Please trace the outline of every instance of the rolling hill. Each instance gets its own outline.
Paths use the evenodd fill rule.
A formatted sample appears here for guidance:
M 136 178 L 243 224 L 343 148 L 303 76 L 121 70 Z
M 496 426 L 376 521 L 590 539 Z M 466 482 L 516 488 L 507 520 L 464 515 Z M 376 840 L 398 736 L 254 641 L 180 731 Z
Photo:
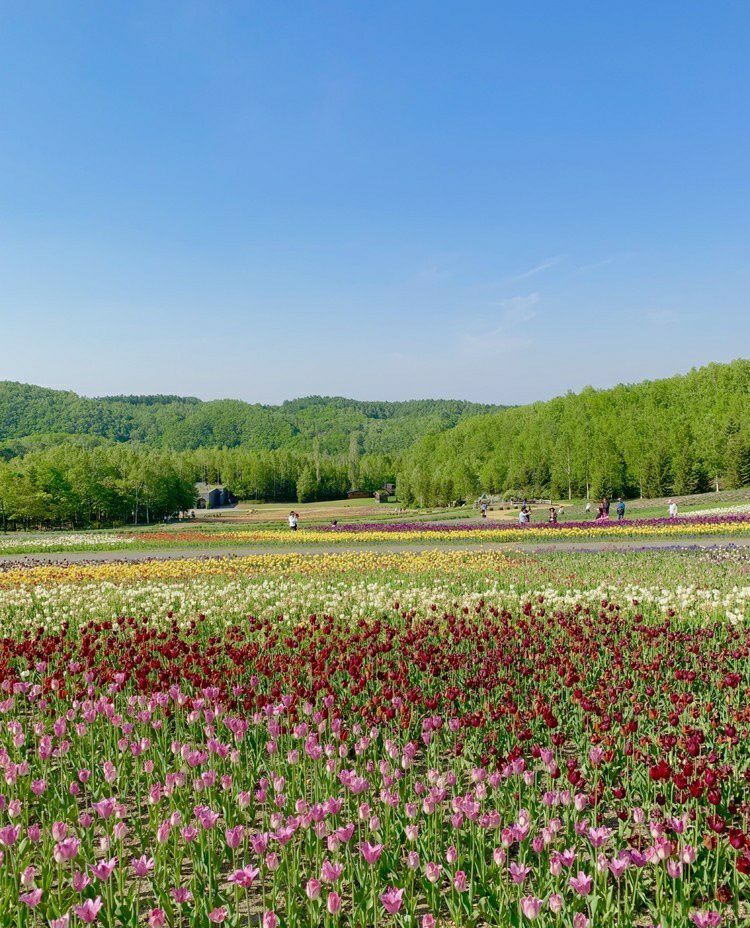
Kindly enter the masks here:
M 8 452 L 22 453 L 75 437 L 119 442 L 137 442 L 149 446 L 183 451 L 204 448 L 245 448 L 256 451 L 289 450 L 304 452 L 313 450 L 314 444 L 323 455 L 347 453 L 353 433 L 357 438 L 362 454 L 390 454 L 402 452 L 421 437 L 453 428 L 460 421 L 499 407 L 449 400 L 418 400 L 402 402 L 366 402 L 337 397 L 312 396 L 285 402 L 278 406 L 255 404 L 230 399 L 203 401 L 195 398 L 162 395 L 86 398 L 75 393 L 7 381 L 0 382 L 0 441 Z

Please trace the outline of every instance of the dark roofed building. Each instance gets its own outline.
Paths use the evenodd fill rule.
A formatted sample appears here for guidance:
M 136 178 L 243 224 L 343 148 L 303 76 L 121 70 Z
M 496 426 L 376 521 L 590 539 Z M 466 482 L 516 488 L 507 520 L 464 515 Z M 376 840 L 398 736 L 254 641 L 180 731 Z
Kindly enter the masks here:
M 232 505 L 236 502 L 236 498 L 227 488 L 222 485 L 214 485 L 201 482 L 195 484 L 196 500 L 196 508 L 201 509 L 210 509 L 219 508 Z

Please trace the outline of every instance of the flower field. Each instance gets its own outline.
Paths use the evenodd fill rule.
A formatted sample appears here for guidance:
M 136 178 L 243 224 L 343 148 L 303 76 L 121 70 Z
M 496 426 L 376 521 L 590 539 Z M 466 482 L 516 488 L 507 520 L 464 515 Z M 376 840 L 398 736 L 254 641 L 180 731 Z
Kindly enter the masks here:
M 16 555 L 49 551 L 156 550 L 184 547 L 223 548 L 243 546 L 283 547 L 288 545 L 334 547 L 356 544 L 402 544 L 554 542 L 581 542 L 612 540 L 666 540 L 684 538 L 750 538 L 750 515 L 745 512 L 725 512 L 718 515 L 697 514 L 674 518 L 636 519 L 527 524 L 487 522 L 479 519 L 465 522 L 354 522 L 333 526 L 317 524 L 302 527 L 292 535 L 283 524 L 249 529 L 215 527 L 200 527 L 172 530 L 150 530 L 29 533 L 11 533 L 0 536 L 0 555 Z
M 740 926 L 750 918 L 750 557 L 742 548 L 701 551 L 512 554 L 474 550 L 320 554 L 61 565 L 5 564 L 0 571 L 0 761 L 4 775 L 0 809 L 0 925 L 15 926 L 319 926 L 556 926 Z

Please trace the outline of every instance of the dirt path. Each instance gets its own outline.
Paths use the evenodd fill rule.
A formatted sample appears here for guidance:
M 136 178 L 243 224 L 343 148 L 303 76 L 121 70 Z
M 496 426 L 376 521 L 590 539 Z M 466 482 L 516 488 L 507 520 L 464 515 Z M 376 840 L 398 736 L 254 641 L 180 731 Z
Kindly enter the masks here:
M 157 550 L 113 550 L 96 552 L 78 551 L 9 555 L 0 555 L 0 563 L 19 562 L 34 564 L 155 560 L 194 558 L 215 558 L 254 555 L 292 554 L 323 555 L 348 552 L 399 553 L 432 550 L 452 551 L 457 550 L 543 553 L 550 551 L 583 552 L 616 551 L 635 551 L 725 547 L 731 545 L 738 547 L 750 547 L 750 538 L 723 539 L 711 538 L 679 538 L 668 542 L 661 540 L 607 540 L 587 542 L 552 542 L 456 543 L 442 542 L 431 545 L 415 543 L 381 544 L 339 544 L 331 546 L 309 546 L 299 545 L 271 546 L 185 547 Z

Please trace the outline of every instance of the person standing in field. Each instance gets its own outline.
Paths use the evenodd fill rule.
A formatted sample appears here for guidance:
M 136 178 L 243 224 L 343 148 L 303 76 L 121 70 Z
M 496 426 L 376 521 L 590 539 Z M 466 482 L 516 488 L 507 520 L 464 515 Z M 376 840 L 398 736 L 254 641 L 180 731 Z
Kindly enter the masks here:
M 624 517 L 625 511 L 625 505 L 621 497 L 618 501 L 616 509 L 617 515 L 617 520 L 622 521 Z
M 290 511 L 288 518 L 289 527 L 292 531 L 296 531 L 298 526 L 298 514 L 294 511 Z
M 668 507 L 669 517 L 672 518 L 676 518 L 678 514 L 678 508 L 677 503 L 670 499 Z

